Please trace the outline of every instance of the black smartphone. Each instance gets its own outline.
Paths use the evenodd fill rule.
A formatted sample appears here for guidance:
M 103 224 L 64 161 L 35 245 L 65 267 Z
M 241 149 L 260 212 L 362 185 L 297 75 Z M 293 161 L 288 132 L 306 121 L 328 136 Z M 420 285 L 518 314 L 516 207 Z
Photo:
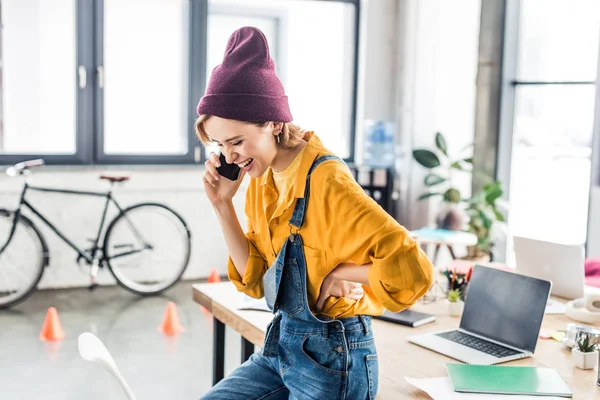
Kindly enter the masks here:
M 223 152 L 219 156 L 221 166 L 216 169 L 219 174 L 220 175 L 232 181 L 236 181 L 239 177 L 240 173 L 240 167 L 236 164 L 228 164 L 225 159 Z

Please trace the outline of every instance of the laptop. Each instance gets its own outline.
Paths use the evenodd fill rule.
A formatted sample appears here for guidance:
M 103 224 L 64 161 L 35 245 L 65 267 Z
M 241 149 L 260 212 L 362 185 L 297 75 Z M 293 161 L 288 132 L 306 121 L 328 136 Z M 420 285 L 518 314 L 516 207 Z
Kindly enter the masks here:
M 534 353 L 546 305 L 552 286 L 551 282 L 497 269 L 476 265 L 473 270 L 466 297 L 464 309 L 458 329 L 415 335 L 408 338 L 409 342 L 445 355 L 468 364 L 491 365 L 528 357 Z
M 585 251 L 583 245 L 572 245 L 555 243 L 515 236 L 513 240 L 516 260 L 516 271 L 522 274 L 546 280 L 552 281 L 552 295 L 572 299 L 584 297 L 585 277 L 584 265 L 585 261 Z

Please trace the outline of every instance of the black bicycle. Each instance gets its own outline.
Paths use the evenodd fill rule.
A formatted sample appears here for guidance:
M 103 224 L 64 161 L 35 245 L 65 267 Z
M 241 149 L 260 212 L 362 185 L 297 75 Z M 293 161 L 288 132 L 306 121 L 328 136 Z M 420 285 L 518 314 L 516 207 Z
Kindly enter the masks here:
M 115 183 L 128 181 L 129 177 L 124 175 L 104 175 L 99 177 L 111 183 L 111 189 L 107 192 L 78 191 L 34 186 L 25 181 L 18 205 L 14 210 L 0 208 L 0 308 L 8 308 L 25 300 L 34 292 L 50 260 L 47 243 L 41 232 L 31 219 L 22 212 L 26 208 L 44 223 L 77 253 L 76 263 L 89 267 L 90 289 L 97 287 L 96 278 L 99 269 L 107 266 L 119 285 L 136 294 L 144 296 L 159 294 L 177 283 L 186 269 L 189 262 L 191 249 L 191 235 L 186 223 L 181 216 L 165 205 L 157 203 L 142 203 L 122 208 L 112 196 L 112 187 Z M 97 236 L 90 240 L 90 247 L 83 249 L 77 246 L 25 199 L 27 191 L 36 191 L 86 196 L 98 196 L 106 199 Z M 43 165 L 44 161 L 40 159 L 19 163 L 6 170 L 7 175 L 14 177 L 29 176 L 32 168 Z M 110 203 L 116 205 L 117 213 L 104 231 Z

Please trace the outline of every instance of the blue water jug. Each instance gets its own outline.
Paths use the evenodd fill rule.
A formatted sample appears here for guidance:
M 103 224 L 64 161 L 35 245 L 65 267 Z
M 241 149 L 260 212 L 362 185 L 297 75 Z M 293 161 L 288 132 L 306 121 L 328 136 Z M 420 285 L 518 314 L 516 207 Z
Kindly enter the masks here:
M 369 166 L 377 168 L 385 168 L 394 166 L 395 158 L 395 146 L 394 142 L 395 130 L 395 124 L 391 121 L 382 121 L 366 120 L 365 124 L 363 154 L 363 164 Z

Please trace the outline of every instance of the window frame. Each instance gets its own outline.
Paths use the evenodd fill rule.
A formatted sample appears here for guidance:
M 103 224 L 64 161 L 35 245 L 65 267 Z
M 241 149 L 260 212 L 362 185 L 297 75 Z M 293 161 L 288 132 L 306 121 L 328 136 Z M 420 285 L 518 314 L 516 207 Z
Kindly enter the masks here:
M 500 124 L 498 135 L 498 145 L 495 151 L 497 163 L 496 168 L 496 179 L 507 183 L 504 188 L 504 198 L 510 198 L 510 180 L 512 161 L 512 155 L 516 93 L 518 86 L 587 85 L 596 85 L 597 80 L 591 81 L 582 80 L 570 81 L 532 80 L 521 80 L 517 78 L 518 40 L 519 36 L 521 0 L 508 0 L 504 29 L 504 41 L 502 75 L 503 84 L 501 93 Z M 598 65 L 600 66 L 600 51 Z
M 510 189 L 515 112 L 516 93 L 519 86 L 541 86 L 564 85 L 568 86 L 583 85 L 594 85 L 596 89 L 595 100 L 596 100 L 592 142 L 591 187 L 596 182 L 600 185 L 600 138 L 600 47 L 598 51 L 598 73 L 595 81 L 577 80 L 571 81 L 531 80 L 517 79 L 518 46 L 520 19 L 521 0 L 506 0 L 506 11 L 504 21 L 504 41 L 502 51 L 502 89 L 500 93 L 499 126 L 497 134 L 497 147 L 492 150 L 496 158 L 496 168 L 495 175 L 496 179 L 503 183 L 504 192 L 502 197 L 505 201 L 501 208 L 508 222 L 510 216 L 508 204 L 510 197 Z M 589 246 L 589 227 L 591 223 L 588 217 L 588 233 L 585 246 Z M 507 248 L 503 246 L 502 258 L 507 255 Z M 591 203 L 588 207 L 588 214 Z
M 144 154 L 140 155 L 132 154 L 107 154 L 104 150 L 105 133 L 104 128 L 104 91 L 98 86 L 98 70 L 94 68 L 95 86 L 94 98 L 96 133 L 94 137 L 94 163 L 101 164 L 121 165 L 128 164 L 132 165 L 141 164 L 166 164 L 170 165 L 177 164 L 195 164 L 195 137 L 193 133 L 195 114 L 191 95 L 192 89 L 197 83 L 196 75 L 205 70 L 205 50 L 201 56 L 197 65 L 190 60 L 188 62 L 188 88 L 187 101 L 188 105 L 187 122 L 187 151 L 183 154 Z M 95 4 L 95 16 L 94 39 L 95 59 L 94 65 L 104 67 L 104 0 L 97 0 Z M 199 47 L 195 46 L 196 40 L 194 29 L 202 20 L 207 13 L 203 13 L 202 5 L 205 1 L 190 0 L 189 5 L 189 26 L 188 53 L 192 59 L 199 51 Z
M 195 110 L 197 102 L 204 93 L 206 83 L 208 0 L 189 0 L 189 48 L 188 117 L 187 125 L 188 144 L 186 153 L 179 155 L 159 155 L 105 154 L 103 146 L 104 142 L 103 119 L 103 91 L 98 86 L 98 66 L 103 66 L 103 44 L 104 0 L 76 0 L 76 59 L 77 65 L 73 66 L 76 73 L 85 71 L 86 87 L 80 87 L 83 77 L 77 75 L 73 86 L 76 91 L 76 150 L 74 154 L 0 154 L 0 165 L 9 165 L 28 159 L 43 158 L 48 165 L 191 165 L 205 162 L 204 150 L 194 133 L 194 123 L 197 116 Z M 354 36 L 353 40 L 354 52 L 352 84 L 351 119 L 349 126 L 349 157 L 344 160 L 351 163 L 355 156 L 358 81 L 360 23 L 360 0 L 317 0 L 352 4 L 355 10 L 354 19 Z M 224 13 L 228 7 L 219 5 L 219 13 Z M 264 14 L 268 17 L 277 17 L 272 12 Z M 239 14 L 239 10 L 229 10 L 233 14 Z
M 76 64 L 74 68 L 77 74 L 72 88 L 76 90 L 75 136 L 76 150 L 74 154 L 51 154 L 35 153 L 13 154 L 0 154 L 0 165 L 9 165 L 30 159 L 43 158 L 46 164 L 53 165 L 80 165 L 91 164 L 91 145 L 93 126 L 93 121 L 89 105 L 93 101 L 89 83 L 91 78 L 89 73 L 90 67 L 93 63 L 93 54 L 90 46 L 92 34 L 88 27 L 94 25 L 92 9 L 94 0 L 76 0 L 75 4 L 76 28 Z M 86 88 L 80 88 L 79 83 L 83 79 L 87 80 Z M 79 67 L 85 68 L 85 79 L 79 73 Z

